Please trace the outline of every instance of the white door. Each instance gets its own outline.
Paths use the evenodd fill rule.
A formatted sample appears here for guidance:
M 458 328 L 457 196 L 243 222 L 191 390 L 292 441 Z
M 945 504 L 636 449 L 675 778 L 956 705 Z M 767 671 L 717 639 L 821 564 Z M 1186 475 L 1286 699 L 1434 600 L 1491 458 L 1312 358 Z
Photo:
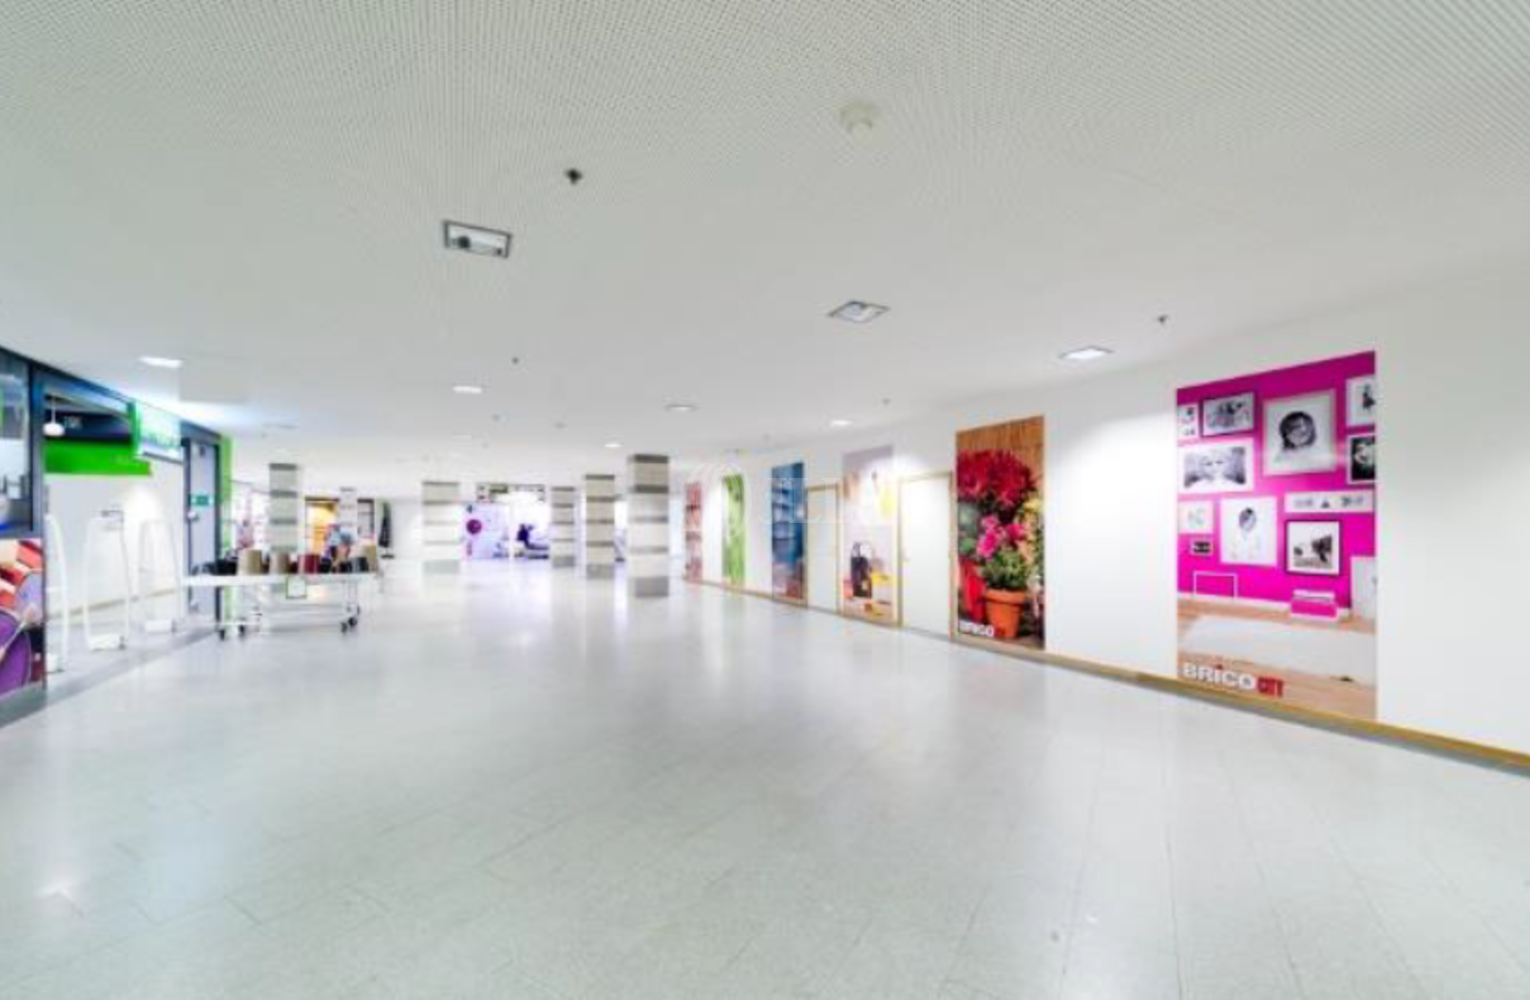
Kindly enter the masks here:
M 950 633 L 951 585 L 951 486 L 949 476 L 910 480 L 900 485 L 900 496 L 902 581 L 904 626 L 945 636 Z
M 838 509 L 837 492 L 832 489 L 812 489 L 807 492 L 807 578 L 808 602 L 810 606 L 832 611 L 838 611 L 839 578 L 837 559 L 838 535 Z

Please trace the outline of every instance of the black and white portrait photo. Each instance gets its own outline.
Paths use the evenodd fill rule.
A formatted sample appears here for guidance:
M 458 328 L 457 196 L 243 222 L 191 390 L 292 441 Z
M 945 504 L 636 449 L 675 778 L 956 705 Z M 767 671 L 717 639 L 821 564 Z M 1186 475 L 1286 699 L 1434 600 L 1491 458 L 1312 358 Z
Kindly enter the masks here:
M 1374 374 L 1350 379 L 1347 382 L 1347 396 L 1346 419 L 1347 425 L 1351 427 L 1376 427 L 1378 406 L 1377 378 Z
M 1340 576 L 1342 563 L 1341 540 L 1341 527 L 1338 522 L 1324 521 L 1292 521 L 1287 523 L 1287 571 L 1294 574 Z
M 1214 555 L 1214 547 L 1212 539 L 1197 539 L 1190 542 L 1190 554 L 1197 557 L 1208 558 Z
M 1332 471 L 1339 465 L 1335 451 L 1334 392 L 1323 392 L 1268 401 L 1265 406 L 1264 455 L 1265 474 L 1275 476 Z
M 1194 494 L 1207 494 L 1250 491 L 1254 488 L 1253 443 L 1250 439 L 1220 443 L 1188 446 L 1180 449 L 1180 492 Z
M 1178 439 L 1181 441 L 1198 439 L 1200 435 L 1200 409 L 1198 404 L 1192 403 L 1178 406 Z
M 1348 482 L 1352 485 L 1374 484 L 1377 480 L 1376 434 L 1371 434 L 1352 435 L 1348 439 Z
M 1206 400 L 1202 404 L 1203 435 L 1209 437 L 1252 432 L 1255 424 L 1255 394 L 1251 392 Z
M 1221 505 L 1221 562 L 1232 565 L 1278 566 L 1277 535 L 1277 510 L 1275 497 L 1222 500 Z

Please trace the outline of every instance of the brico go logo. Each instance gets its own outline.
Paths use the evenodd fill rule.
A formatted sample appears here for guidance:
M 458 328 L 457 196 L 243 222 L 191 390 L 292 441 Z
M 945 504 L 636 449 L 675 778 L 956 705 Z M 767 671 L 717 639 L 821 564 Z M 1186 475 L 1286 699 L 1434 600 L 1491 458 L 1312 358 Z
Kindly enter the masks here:
M 1284 698 L 1284 681 L 1278 678 L 1256 675 L 1223 667 L 1189 663 L 1182 663 L 1181 676 L 1186 680 L 1241 692 L 1277 698 Z

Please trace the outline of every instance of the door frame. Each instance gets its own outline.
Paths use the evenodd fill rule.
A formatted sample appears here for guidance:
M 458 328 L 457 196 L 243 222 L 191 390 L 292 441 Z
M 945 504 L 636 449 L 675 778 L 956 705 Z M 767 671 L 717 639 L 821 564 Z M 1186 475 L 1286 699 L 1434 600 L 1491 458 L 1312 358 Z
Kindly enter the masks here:
M 907 628 L 904 621 L 906 604 L 906 573 L 902 570 L 905 558 L 904 519 L 907 506 L 904 502 L 903 491 L 907 485 L 943 479 L 947 482 L 948 508 L 947 537 L 949 541 L 947 575 L 947 637 L 955 634 L 956 593 L 955 586 L 956 559 L 955 546 L 955 522 L 956 514 L 954 486 L 954 475 L 949 469 L 901 477 L 898 482 L 898 510 L 897 541 L 899 568 L 898 614 L 896 623 L 899 628 Z
M 833 557 L 836 568 L 835 577 L 833 614 L 842 614 L 842 594 L 837 577 L 838 571 L 841 541 L 841 509 L 842 499 L 840 482 L 806 487 L 809 510 L 811 506 L 811 495 L 816 492 L 832 492 L 835 504 Z M 805 558 L 804 576 L 805 606 L 812 608 L 811 596 L 812 592 L 812 558 Z M 807 529 L 810 535 L 815 529 L 815 524 L 809 517 Z

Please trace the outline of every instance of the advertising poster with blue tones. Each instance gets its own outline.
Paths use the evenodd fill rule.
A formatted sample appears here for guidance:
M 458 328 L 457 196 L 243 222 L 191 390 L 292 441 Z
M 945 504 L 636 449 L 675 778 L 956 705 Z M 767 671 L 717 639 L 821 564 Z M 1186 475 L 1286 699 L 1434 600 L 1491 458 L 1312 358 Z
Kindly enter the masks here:
M 806 540 L 806 491 L 804 462 L 773 467 L 771 477 L 772 593 L 775 597 L 795 601 L 805 601 L 806 589 L 805 562 Z

